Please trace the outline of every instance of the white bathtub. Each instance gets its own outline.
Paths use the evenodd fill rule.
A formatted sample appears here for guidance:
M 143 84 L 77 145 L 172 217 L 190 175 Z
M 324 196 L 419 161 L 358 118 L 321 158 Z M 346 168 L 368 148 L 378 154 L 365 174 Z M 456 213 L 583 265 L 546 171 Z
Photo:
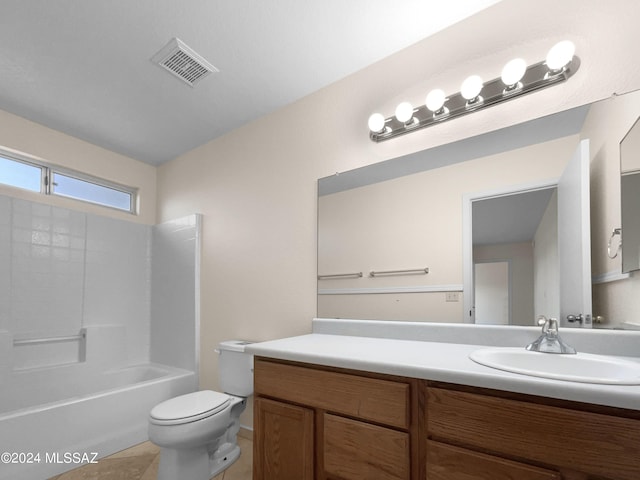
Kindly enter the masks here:
M 141 442 L 147 440 L 147 420 L 150 409 L 160 401 L 195 390 L 197 382 L 194 372 L 156 364 L 141 365 L 95 373 L 80 363 L 55 367 L 14 372 L 3 379 L 0 391 L 0 480 L 42 480 Z

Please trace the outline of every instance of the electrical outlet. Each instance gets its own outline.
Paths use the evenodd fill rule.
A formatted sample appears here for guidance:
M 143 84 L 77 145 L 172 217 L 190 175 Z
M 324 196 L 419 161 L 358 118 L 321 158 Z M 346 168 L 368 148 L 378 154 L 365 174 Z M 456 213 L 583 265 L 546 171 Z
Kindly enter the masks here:
M 446 302 L 459 302 L 459 292 L 446 292 Z

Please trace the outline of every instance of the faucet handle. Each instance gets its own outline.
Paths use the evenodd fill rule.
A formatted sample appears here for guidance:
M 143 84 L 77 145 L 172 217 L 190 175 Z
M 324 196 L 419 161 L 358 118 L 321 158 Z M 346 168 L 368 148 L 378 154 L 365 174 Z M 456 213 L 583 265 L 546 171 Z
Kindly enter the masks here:
M 548 319 L 546 331 L 549 333 L 556 334 L 557 336 L 558 332 L 558 320 L 555 318 L 551 318 L 549 319 Z
M 555 318 L 548 318 L 542 314 L 537 320 L 538 325 L 542 325 L 542 334 L 537 340 L 526 346 L 526 350 L 548 353 L 575 354 L 576 350 L 572 347 L 564 342 L 559 336 L 558 329 L 558 320 Z
M 542 332 L 547 333 L 549 332 L 553 334 L 558 334 L 558 322 L 556 318 L 548 318 L 544 315 L 540 315 L 537 320 L 537 324 L 542 327 Z

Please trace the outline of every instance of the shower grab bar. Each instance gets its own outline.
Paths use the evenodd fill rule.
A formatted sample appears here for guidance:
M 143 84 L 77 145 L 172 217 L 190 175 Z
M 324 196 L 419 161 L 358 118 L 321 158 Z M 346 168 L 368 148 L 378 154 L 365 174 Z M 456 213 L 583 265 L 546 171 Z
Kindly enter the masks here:
M 71 341 L 82 340 L 86 337 L 86 333 L 80 333 L 82 334 L 67 336 L 60 336 L 40 338 L 29 339 L 13 340 L 13 346 L 31 345 Z
M 362 272 L 357 272 L 353 273 L 333 274 L 319 275 L 317 276 L 318 280 L 328 279 L 335 278 L 360 278 L 364 275 L 363 274 Z
M 373 277 L 383 275 L 391 275 L 414 274 L 429 274 L 429 267 L 424 268 L 414 269 L 400 270 L 378 271 L 370 271 L 368 276 Z

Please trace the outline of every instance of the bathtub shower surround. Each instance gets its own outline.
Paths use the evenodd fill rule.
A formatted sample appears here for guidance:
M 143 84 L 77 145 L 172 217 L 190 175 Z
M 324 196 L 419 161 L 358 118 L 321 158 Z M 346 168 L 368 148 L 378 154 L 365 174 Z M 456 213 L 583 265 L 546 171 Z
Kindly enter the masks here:
M 128 360 L 134 363 L 147 362 L 149 357 L 150 303 L 151 277 L 151 230 L 149 226 L 93 215 L 87 215 L 87 246 L 85 252 L 85 278 L 83 322 L 85 326 L 94 325 L 116 324 L 125 326 L 127 333 L 126 343 Z
M 198 277 L 200 219 L 196 214 L 155 227 L 79 212 L 6 196 L 0 196 L 0 452 L 39 452 L 43 459 L 46 452 L 75 452 L 90 445 L 101 457 L 146 439 L 147 414 L 152 406 L 167 398 L 197 389 Z M 0 479 L 43 478 L 78 466 L 42 462 L 37 465 L 0 465 Z
M 19 339 L 35 333 L 45 336 L 55 333 L 61 335 L 77 334 L 82 325 L 83 295 L 85 275 L 85 255 L 87 239 L 87 220 L 86 215 L 37 203 L 0 196 L 0 303 L 0 329 L 7 330 Z
M 12 334 L 14 342 L 79 335 L 82 327 L 97 325 L 123 325 L 127 331 L 126 345 L 128 358 L 131 362 L 148 361 L 150 318 L 150 249 L 151 227 L 0 195 L 0 217 L 4 223 L 0 226 L 0 304 L 0 329 Z M 13 369 L 30 368 L 58 363 L 51 355 L 50 345 L 46 341 L 38 346 L 29 343 L 31 352 L 24 364 L 14 362 Z M 67 361 L 62 353 L 62 364 Z
M 199 322 L 186 322 L 185 319 L 199 318 L 199 285 L 197 281 L 199 277 L 200 251 L 200 218 L 197 214 L 153 226 L 152 245 L 152 264 L 151 317 L 153 321 L 151 325 L 150 347 L 151 361 L 197 371 L 199 358 Z
M 101 325 L 122 326 L 125 330 L 126 363 L 146 363 L 152 356 L 162 363 L 194 370 L 196 363 L 196 311 L 199 216 L 193 215 L 154 227 L 70 210 L 0 195 L 0 332 L 8 332 L 15 344 L 30 354 L 9 355 L 12 370 L 80 361 L 81 328 Z M 31 340 L 77 336 L 76 341 L 27 343 Z M 177 359 L 166 353 L 172 350 L 176 341 L 180 343 L 182 357 Z M 4 348 L 0 353 L 0 361 L 8 355 Z

